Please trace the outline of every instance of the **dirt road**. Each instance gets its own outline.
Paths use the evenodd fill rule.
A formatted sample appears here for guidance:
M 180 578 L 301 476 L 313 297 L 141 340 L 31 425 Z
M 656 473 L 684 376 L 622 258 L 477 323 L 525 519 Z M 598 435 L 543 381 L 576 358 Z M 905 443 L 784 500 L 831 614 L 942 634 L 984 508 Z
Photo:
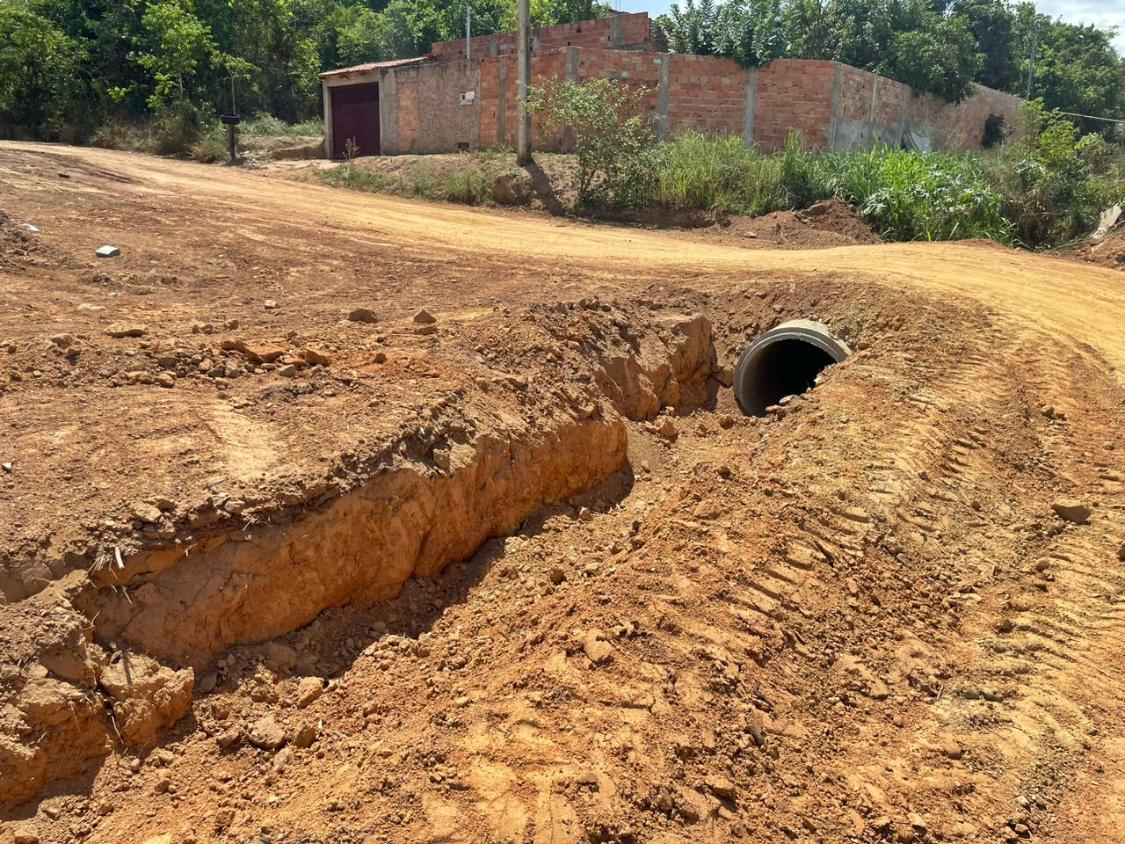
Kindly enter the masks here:
M 797 251 L 740 248 L 699 237 L 399 200 L 296 183 L 267 175 L 88 149 L 0 143 L 0 509 L 0 797 L 6 812 L 0 836 L 34 835 L 43 841 L 533 841 L 1117 841 L 1124 825 L 1125 627 L 1125 293 L 1119 273 L 983 244 L 908 244 Z M 820 318 L 858 351 L 814 389 L 763 420 L 741 417 L 727 388 L 736 355 L 760 332 L 787 318 Z M 120 258 L 94 258 L 103 243 L 121 247 Z

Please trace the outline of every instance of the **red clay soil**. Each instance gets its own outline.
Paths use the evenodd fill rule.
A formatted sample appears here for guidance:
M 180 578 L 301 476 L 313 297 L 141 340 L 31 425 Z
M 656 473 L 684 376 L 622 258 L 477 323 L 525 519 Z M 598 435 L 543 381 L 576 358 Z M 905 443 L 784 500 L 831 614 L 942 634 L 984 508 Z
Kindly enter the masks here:
M 0 143 L 0 576 L 0 842 L 699 842 L 1119 842 L 1125 819 L 1125 336 L 1125 299 L 1114 272 L 978 244 L 862 245 L 823 249 L 743 249 L 711 234 L 656 232 L 404 201 L 232 170 L 95 150 Z M 819 319 L 856 351 L 811 390 L 760 419 L 740 415 L 729 387 L 738 353 L 762 331 L 790 318 Z M 119 258 L 95 258 L 104 243 L 121 247 Z
M 1125 270 L 1125 226 L 1119 226 L 1103 239 L 1097 242 L 1089 241 L 1068 254 L 1077 259 L 1112 269 Z
M 775 212 L 758 217 L 736 217 L 723 231 L 727 236 L 747 241 L 742 245 L 775 248 L 812 248 L 879 243 L 882 239 L 876 234 L 851 205 L 837 200 L 826 200 L 801 211 L 787 211 Z

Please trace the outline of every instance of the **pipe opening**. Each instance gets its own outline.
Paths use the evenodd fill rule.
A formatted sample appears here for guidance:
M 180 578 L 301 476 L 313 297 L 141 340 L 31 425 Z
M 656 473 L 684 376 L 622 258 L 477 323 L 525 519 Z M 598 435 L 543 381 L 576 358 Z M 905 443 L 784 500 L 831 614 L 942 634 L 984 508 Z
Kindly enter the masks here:
M 832 336 L 825 326 L 814 322 L 799 320 L 782 324 L 760 336 L 743 353 L 736 368 L 734 389 L 737 401 L 744 414 L 752 416 L 764 416 L 767 408 L 778 403 L 787 396 L 801 394 L 815 386 L 819 374 L 826 368 L 847 358 L 851 352 L 847 345 Z

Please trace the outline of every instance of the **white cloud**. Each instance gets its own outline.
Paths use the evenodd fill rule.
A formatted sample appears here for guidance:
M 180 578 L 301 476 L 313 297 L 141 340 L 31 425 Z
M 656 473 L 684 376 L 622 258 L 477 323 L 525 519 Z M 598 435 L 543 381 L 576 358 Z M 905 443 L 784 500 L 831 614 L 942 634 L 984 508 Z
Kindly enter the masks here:
M 1094 24 L 1104 28 L 1112 26 L 1118 26 L 1116 45 L 1119 52 L 1125 55 L 1125 0 L 1039 0 L 1036 4 L 1040 11 L 1051 16 L 1060 18 L 1068 22 L 1084 24 Z

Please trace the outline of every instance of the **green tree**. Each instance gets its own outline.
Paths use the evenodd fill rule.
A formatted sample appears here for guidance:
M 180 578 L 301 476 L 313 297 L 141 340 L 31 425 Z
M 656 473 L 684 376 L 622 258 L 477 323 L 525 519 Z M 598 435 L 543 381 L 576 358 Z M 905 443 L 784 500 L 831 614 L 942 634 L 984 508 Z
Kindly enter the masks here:
M 192 14 L 180 0 L 165 0 L 148 5 L 141 22 L 145 35 L 146 47 L 135 54 L 135 61 L 151 75 L 154 85 L 147 104 L 154 110 L 159 110 L 173 102 L 189 100 L 189 87 L 202 67 L 209 66 L 216 57 L 217 49 L 208 26 Z
M 955 0 L 951 6 L 952 14 L 964 19 L 972 33 L 982 60 L 976 79 L 979 83 L 998 90 L 1011 91 L 1018 83 L 1018 70 L 1015 59 L 1015 19 L 1006 0 Z
M 0 122 L 14 123 L 31 130 L 56 130 L 79 94 L 80 83 L 76 75 L 83 58 L 80 44 L 65 34 L 49 20 L 24 8 L 0 6 Z
M 974 81 L 984 63 L 984 57 L 977 51 L 975 39 L 964 19 L 956 17 L 941 17 L 923 30 L 913 30 L 896 34 L 892 42 L 891 61 L 879 63 L 879 71 L 917 89 L 932 92 L 952 102 L 958 102 L 973 93 Z

